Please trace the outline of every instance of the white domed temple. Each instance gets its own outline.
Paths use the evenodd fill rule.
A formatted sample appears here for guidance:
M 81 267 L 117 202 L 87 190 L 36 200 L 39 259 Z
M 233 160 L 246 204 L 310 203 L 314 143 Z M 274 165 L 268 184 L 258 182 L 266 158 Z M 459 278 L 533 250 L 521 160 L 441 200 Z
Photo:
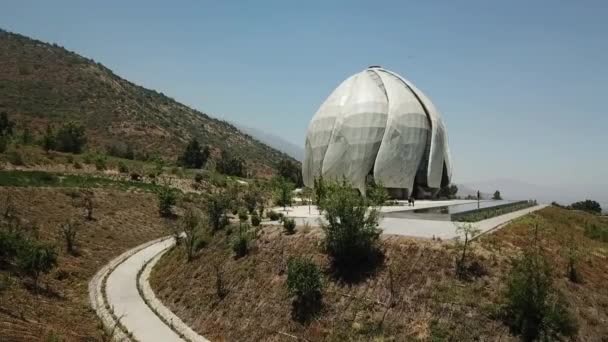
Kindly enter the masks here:
M 340 84 L 323 103 L 309 124 L 305 145 L 305 159 L 303 165 L 303 178 L 306 185 L 312 188 L 315 177 L 338 180 L 346 177 L 364 195 L 367 178 L 372 176 L 375 182 L 380 181 L 394 198 L 404 198 L 409 196 L 424 197 L 431 195 L 439 188 L 450 183 L 452 173 L 446 128 L 440 114 L 428 97 L 407 80 L 395 73 L 377 66 L 372 66 L 350 77 Z

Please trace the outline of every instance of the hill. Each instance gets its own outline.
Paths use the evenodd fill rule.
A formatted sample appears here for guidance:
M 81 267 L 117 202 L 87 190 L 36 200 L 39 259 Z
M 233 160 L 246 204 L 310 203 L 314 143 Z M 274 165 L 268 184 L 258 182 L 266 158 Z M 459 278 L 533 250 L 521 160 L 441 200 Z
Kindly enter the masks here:
M 120 77 L 101 64 L 65 49 L 55 44 L 49 44 L 20 35 L 0 30 L 0 112 L 6 112 L 18 122 L 20 130 L 29 129 L 35 137 L 41 136 L 48 124 L 57 124 L 70 120 L 81 122 L 86 128 L 89 139 L 89 149 L 104 151 L 114 145 L 130 146 L 140 156 L 158 155 L 168 160 L 175 160 L 178 152 L 183 148 L 189 139 L 196 137 L 202 144 L 211 146 L 212 156 L 217 158 L 224 150 L 245 160 L 251 170 L 260 175 L 273 174 L 273 169 L 280 160 L 291 157 L 262 143 L 228 123 L 188 107 L 159 92 L 141 87 Z
M 293 339 L 313 341 L 468 341 L 473 340 L 498 341 L 515 341 L 519 339 L 508 327 L 508 320 L 502 316 L 513 259 L 520 255 L 536 233 L 545 258 L 549 261 L 551 280 L 579 328 L 576 341 L 604 341 L 602 337 L 608 335 L 607 242 L 591 232 L 595 229 L 603 231 L 608 228 L 608 220 L 599 216 L 549 206 L 534 214 L 515 220 L 502 229 L 477 239 L 468 255 L 479 272 L 470 279 L 462 280 L 455 275 L 455 262 L 462 252 L 461 247 L 445 241 L 419 240 L 395 236 L 383 236 L 381 247 L 384 257 L 382 265 L 362 279 L 351 283 L 335 277 L 327 256 L 322 247 L 322 233 L 318 228 L 297 226 L 295 235 L 286 235 L 279 226 L 266 226 L 256 229 L 250 253 L 237 259 L 230 249 L 231 231 L 214 234 L 191 263 L 184 262 L 184 249 L 176 247 L 163 256 L 152 272 L 151 284 L 156 294 L 172 311 L 197 332 L 212 340 L 234 340 L 247 335 L 251 340 L 282 341 L 288 336 Z M 321 268 L 323 283 L 323 304 L 319 313 L 310 322 L 302 322 L 292 318 L 293 301 L 286 288 L 288 259 L 294 256 L 308 256 Z M 579 282 L 570 281 L 566 275 L 570 259 L 568 252 L 575 250 L 584 255 L 576 262 Z M 223 288 L 224 294 L 218 295 L 218 288 Z

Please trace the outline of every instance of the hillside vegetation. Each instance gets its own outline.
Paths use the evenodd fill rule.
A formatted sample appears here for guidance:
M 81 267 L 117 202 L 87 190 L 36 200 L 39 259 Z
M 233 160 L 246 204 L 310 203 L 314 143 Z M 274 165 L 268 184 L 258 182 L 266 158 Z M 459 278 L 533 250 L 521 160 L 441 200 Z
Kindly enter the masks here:
M 245 336 L 249 339 L 279 341 L 300 339 L 312 341 L 393 341 L 423 340 L 428 341 L 462 341 L 485 340 L 515 341 L 521 338 L 507 325 L 514 320 L 502 318 L 507 299 L 507 290 L 515 260 L 521 260 L 522 252 L 537 232 L 541 250 L 549 265 L 549 278 L 568 311 L 560 315 L 579 341 L 605 341 L 608 334 L 608 245 L 593 234 L 594 229 L 608 230 L 608 221 L 596 215 L 550 207 L 517 220 L 500 230 L 476 240 L 469 255 L 471 276 L 466 279 L 457 276 L 455 265 L 462 252 L 460 247 L 449 242 L 416 240 L 400 237 L 382 237 L 380 245 L 384 259 L 379 267 L 362 279 L 347 281 L 335 277 L 330 261 L 323 247 L 323 232 L 315 228 L 297 226 L 295 235 L 286 233 L 279 226 L 266 226 L 257 230 L 248 255 L 236 258 L 230 249 L 231 231 L 216 233 L 192 262 L 184 262 L 183 248 L 175 248 L 162 258 L 153 271 L 151 283 L 156 293 L 169 308 L 202 335 L 213 340 L 238 340 Z M 292 317 L 297 302 L 292 300 L 287 288 L 289 263 L 292 257 L 310 258 L 322 270 L 322 308 L 313 319 L 304 322 Z M 573 282 L 568 265 L 573 262 L 578 277 Z
M 161 93 L 141 87 L 120 77 L 101 64 L 53 44 L 49 44 L 20 35 L 0 30 L 0 112 L 6 112 L 17 124 L 17 131 L 28 131 L 35 138 L 41 138 L 48 124 L 57 126 L 68 121 L 80 122 L 85 126 L 89 149 L 100 151 L 128 146 L 141 159 L 158 156 L 173 162 L 189 141 L 195 137 L 202 145 L 210 146 L 212 156 L 217 160 L 223 151 L 246 161 L 248 169 L 259 175 L 269 175 L 280 160 L 291 158 L 241 132 L 232 125 L 190 108 Z
M 11 230 L 9 223 L 17 227 L 12 229 L 32 243 L 51 246 L 57 255 L 56 266 L 47 274 L 41 275 L 36 288 L 17 263 L 8 262 L 0 252 L 0 341 L 102 341 L 106 337 L 97 317 L 89 305 L 88 283 L 92 276 L 106 263 L 123 252 L 142 243 L 167 234 L 167 229 L 163 220 L 159 217 L 156 197 L 153 193 L 133 190 L 128 192 L 101 188 L 72 188 L 0 187 L 0 234 L 4 234 L 2 240 L 3 248 L 19 246 L 5 239 Z M 73 253 L 66 250 L 66 243 L 62 233 L 62 226 L 71 222 L 77 231 Z M 88 193 L 92 197 L 93 209 L 91 219 L 86 220 L 82 204 Z

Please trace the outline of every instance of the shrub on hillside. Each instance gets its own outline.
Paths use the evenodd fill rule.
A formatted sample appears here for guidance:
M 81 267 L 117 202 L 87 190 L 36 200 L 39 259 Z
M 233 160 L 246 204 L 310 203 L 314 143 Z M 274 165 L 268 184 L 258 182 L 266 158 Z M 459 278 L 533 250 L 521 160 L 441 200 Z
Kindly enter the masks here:
M 248 219 L 248 211 L 244 208 L 240 208 L 238 211 L 238 217 L 240 222 L 242 223 L 247 221 Z
M 302 174 L 301 167 L 296 163 L 292 161 L 287 159 L 283 159 L 278 163 L 277 168 L 278 174 L 279 176 L 288 180 L 292 183 L 299 187 L 303 186 Z
M 9 119 L 8 114 L 7 112 L 3 112 L 1 113 L 0 114 L 0 136 L 3 137 L 7 137 L 12 135 L 13 133 L 13 129 L 15 125 L 15 123 Z
M 56 147 L 57 151 L 74 153 L 78 154 L 82 152 L 87 142 L 87 139 L 85 129 L 83 125 L 73 122 L 68 122 L 61 127 L 56 133 L 54 137 Z
M 237 235 L 233 239 L 231 243 L 231 247 L 236 257 L 241 257 L 245 256 L 249 252 L 249 248 L 250 238 L 249 233 L 246 228 L 241 227 Z
M 291 218 L 285 218 L 283 221 L 283 226 L 286 233 L 290 235 L 295 233 L 295 229 L 296 225 L 295 220 Z
M 185 212 L 183 216 L 180 220 L 180 225 L 181 229 L 185 234 L 184 241 L 184 245 L 186 249 L 187 262 L 191 262 L 193 258 L 195 252 L 202 248 L 207 242 L 203 239 L 203 229 L 201 225 L 201 219 L 199 214 L 192 208 L 188 208 Z
M 119 161 L 118 166 L 118 171 L 121 173 L 125 174 L 129 173 L 129 170 L 127 166 L 123 161 Z
M 20 251 L 18 258 L 18 268 L 33 280 L 34 288 L 38 289 L 38 282 L 40 275 L 48 273 L 57 265 L 57 255 L 53 247 L 37 243 L 31 242 Z
M 561 296 L 553 286 L 550 267 L 546 258 L 542 255 L 536 233 L 534 240 L 525 250 L 523 256 L 516 260 L 510 274 L 507 286 L 506 301 L 503 310 L 505 322 L 513 332 L 520 335 L 524 341 L 547 340 L 557 340 L 561 337 L 572 337 L 576 335 L 578 328 L 575 318 L 569 313 Z
M 224 193 L 219 193 L 210 195 L 207 201 L 205 209 L 212 231 L 217 231 L 222 228 L 227 224 L 227 220 L 226 211 L 228 207 L 228 201 Z
M 245 177 L 246 172 L 245 171 L 245 166 L 243 160 L 237 157 L 234 157 L 227 152 L 223 150 L 220 159 L 217 161 L 216 166 L 217 171 L 223 174 L 233 176 L 241 177 Z
M 251 220 L 252 226 L 256 227 L 260 225 L 261 221 L 260 217 L 256 214 L 254 214 L 251 216 Z
M 293 303 L 292 314 L 297 320 L 305 320 L 318 312 L 321 306 L 322 292 L 322 281 L 321 272 L 318 266 L 310 259 L 299 257 L 295 257 L 288 260 L 287 280 L 286 284 L 288 290 L 291 295 L 296 297 Z
M 271 221 L 275 221 L 279 220 L 281 216 L 276 212 L 271 210 L 267 212 L 267 216 Z
M 198 169 L 203 167 L 207 161 L 210 154 L 210 151 L 208 147 L 202 148 L 201 147 L 197 139 L 195 138 L 190 141 L 185 148 L 182 154 L 178 159 L 178 163 L 183 166 L 187 168 L 193 168 Z
M 76 255 L 76 240 L 77 236 L 78 228 L 77 224 L 70 222 L 66 222 L 60 226 L 60 235 L 64 238 L 66 245 L 66 252 L 72 255 Z
M 157 192 L 157 195 L 159 208 L 159 212 L 162 217 L 168 217 L 173 214 L 172 209 L 175 204 L 176 204 L 177 200 L 177 196 L 176 191 L 166 186 L 162 186 Z
M 325 217 L 327 223 L 322 226 L 325 233 L 325 246 L 332 259 L 334 265 L 346 271 L 363 262 L 371 262 L 377 254 L 377 244 L 380 234 L 378 226 L 378 211 L 370 206 L 368 201 L 363 197 L 345 181 L 341 183 L 332 185 L 324 201 Z
M 597 214 L 601 214 L 602 210 L 602 209 L 599 203 L 595 201 L 591 200 L 584 200 L 586 201 L 581 201 L 573 203 L 570 206 L 572 209 L 585 211 L 590 213 Z

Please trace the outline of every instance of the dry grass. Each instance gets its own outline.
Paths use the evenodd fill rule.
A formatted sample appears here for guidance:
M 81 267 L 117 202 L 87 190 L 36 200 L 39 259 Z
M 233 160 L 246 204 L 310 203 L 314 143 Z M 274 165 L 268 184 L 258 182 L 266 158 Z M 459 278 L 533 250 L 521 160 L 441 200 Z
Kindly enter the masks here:
M 475 258 L 490 273 L 468 282 L 457 280 L 453 270 L 457 249 L 450 243 L 393 237 L 383 238 L 382 245 L 386 260 L 375 273 L 358 283 L 344 283 L 332 278 L 327 259 L 320 246 L 320 233 L 314 230 L 289 236 L 282 235 L 280 227 L 266 227 L 262 229 L 250 255 L 239 259 L 233 258 L 228 245 L 228 238 L 222 233 L 217 234 L 194 262 L 186 265 L 182 249 L 171 250 L 153 270 L 152 285 L 161 300 L 195 330 L 211 340 L 254 340 L 287 341 L 302 338 L 312 341 L 373 340 L 442 340 L 465 341 L 470 340 L 503 341 L 516 340 L 501 321 L 496 319 L 511 261 L 525 241 L 534 223 L 529 218 L 518 221 L 475 244 Z M 568 298 L 581 327 L 579 339 L 583 341 L 599 341 L 608 334 L 608 288 L 606 254 L 606 245 L 585 239 L 576 223 L 582 220 L 597 219 L 588 215 L 548 207 L 535 216 L 549 229 L 558 228 L 558 234 L 545 234 L 545 242 L 554 263 L 556 285 Z M 293 255 L 310 255 L 324 270 L 324 305 L 320 314 L 309 323 L 298 323 L 291 318 L 291 300 L 285 289 L 287 259 Z M 576 235 L 589 253 L 580 266 L 584 284 L 572 284 L 564 277 L 565 267 L 561 258 L 558 237 L 563 236 L 574 226 Z M 216 293 L 216 265 L 221 268 L 228 294 L 221 300 Z
M 4 207 L 6 195 L 10 194 L 17 210 L 18 217 L 39 227 L 39 238 L 56 244 L 59 255 L 57 268 L 42 280 L 43 287 L 47 285 L 50 291 L 36 294 L 27 289 L 27 279 L 21 279 L 13 275 L 10 279 L 10 287 L 0 292 L 0 341 L 20 341 L 45 340 L 53 334 L 69 341 L 80 341 L 101 340 L 102 332 L 95 314 L 90 308 L 88 297 L 88 282 L 95 272 L 114 257 L 134 246 L 158 237 L 167 234 L 162 221 L 158 216 L 158 211 L 155 195 L 147 193 L 124 192 L 100 189 L 93 190 L 95 207 L 93 214 L 95 220 L 83 222 L 77 238 L 77 244 L 80 255 L 76 257 L 66 254 L 64 242 L 59 235 L 59 225 L 70 219 L 80 219 L 84 217 L 83 209 L 74 205 L 78 200 L 73 197 L 79 193 L 76 189 L 16 188 L 0 188 L 0 208 Z M 8 273 L 0 269 L 0 275 L 4 280 Z

